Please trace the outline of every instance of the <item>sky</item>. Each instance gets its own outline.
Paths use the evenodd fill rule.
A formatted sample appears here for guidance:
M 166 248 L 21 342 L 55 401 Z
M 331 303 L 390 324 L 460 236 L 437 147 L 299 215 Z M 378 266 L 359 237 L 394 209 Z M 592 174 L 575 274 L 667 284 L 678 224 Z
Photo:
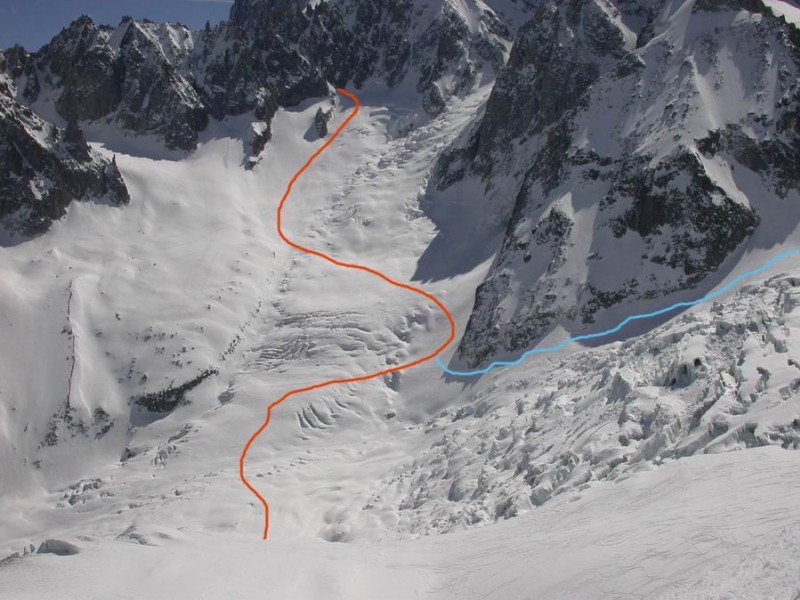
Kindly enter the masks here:
M 192 28 L 200 28 L 208 21 L 215 23 L 227 18 L 233 0 L 0 0 L 0 48 L 6 48 L 18 43 L 30 50 L 36 50 L 46 43 L 68 23 L 86 13 L 97 22 L 115 25 L 126 15 L 136 18 L 148 18 L 155 21 L 180 22 Z

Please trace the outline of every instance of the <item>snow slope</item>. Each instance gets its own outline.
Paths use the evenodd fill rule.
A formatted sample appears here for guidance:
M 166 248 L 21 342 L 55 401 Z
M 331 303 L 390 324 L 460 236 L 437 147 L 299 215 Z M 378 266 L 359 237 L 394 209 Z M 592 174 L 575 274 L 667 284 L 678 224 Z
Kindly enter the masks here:
M 82 540 L 85 551 L 75 556 L 40 555 L 7 563 L 0 568 L 0 585 L 6 594 L 19 600 L 92 597 L 171 599 L 180 598 L 261 597 L 267 593 L 295 600 L 385 598 L 389 600 L 480 599 L 495 600 L 629 598 L 792 598 L 800 588 L 796 509 L 798 454 L 771 448 L 742 453 L 707 456 L 683 461 L 612 484 L 600 485 L 559 500 L 526 517 L 494 526 L 445 536 L 379 544 L 329 544 L 313 539 L 280 540 L 264 544 L 232 533 L 190 533 L 169 529 L 148 544 L 124 539 L 117 541 Z M 780 481 L 783 493 L 773 493 Z
M 246 491 L 231 475 L 243 442 L 260 420 L 266 401 L 285 388 L 344 373 L 356 374 L 425 350 L 441 335 L 432 309 L 419 306 L 415 296 L 389 295 L 369 277 L 345 276 L 289 251 L 275 239 L 273 211 L 288 174 L 300 165 L 316 144 L 305 139 L 318 103 L 293 112 L 281 112 L 274 126 L 274 151 L 253 171 L 242 170 L 243 143 L 228 134 L 245 130 L 247 119 L 220 124 L 187 161 L 141 157 L 141 138 L 125 148 L 125 139 L 109 141 L 132 194 L 130 210 L 122 216 L 97 206 L 73 206 L 51 232 L 24 245 L 2 249 L 4 275 L 3 334 L 18 351 L 5 353 L 2 365 L 4 404 L 2 452 L 9 476 L 3 478 L 3 537 L 10 551 L 37 537 L 41 528 L 71 530 L 97 518 L 100 528 L 118 526 L 119 510 L 172 511 L 161 497 L 167 494 L 181 503 L 189 491 L 175 491 L 179 482 L 197 486 L 204 505 L 231 504 L 236 527 L 248 532 L 259 516 Z M 415 253 L 420 253 L 434 233 L 415 203 L 430 166 L 429 153 L 445 144 L 487 94 L 478 90 L 457 113 L 397 140 L 387 138 L 387 123 L 395 108 L 372 101 L 336 151 L 323 158 L 313 178 L 300 183 L 286 217 L 286 230 L 345 259 L 358 255 L 405 280 L 413 275 Z M 385 467 L 364 451 L 363 444 L 378 445 L 388 432 L 401 432 L 432 409 L 397 403 L 403 377 L 313 397 L 278 412 L 267 443 L 255 449 L 250 462 L 275 504 L 276 535 L 306 533 L 336 537 L 335 518 L 329 514 L 339 498 L 351 498 L 371 471 L 376 478 Z M 181 385 L 210 369 L 218 370 L 167 414 L 149 413 L 129 400 Z M 298 461 L 312 463 L 312 472 L 332 482 L 331 489 L 322 489 L 318 479 L 307 483 L 317 506 L 292 506 L 298 484 L 310 475 L 289 467 Z M 331 461 L 343 461 L 352 472 L 351 483 L 333 485 L 342 473 L 324 475 Z M 34 355 L 44 367 L 47 377 L 25 367 Z M 387 245 L 380 231 L 391 232 L 404 255 Z M 386 449 L 387 461 L 400 460 L 405 447 Z M 201 491 L 221 477 L 210 496 Z M 95 427 L 98 408 L 108 417 Z M 204 440 L 199 450 L 194 443 L 201 431 Z M 226 517 L 217 527 L 232 526 Z
M 114 154 L 132 197 L 126 209 L 75 203 L 48 234 L 0 251 L 0 465 L 0 558 L 0 592 L 12 598 L 214 598 L 223 597 L 348 598 L 793 598 L 799 593 L 797 486 L 800 403 L 797 347 L 799 267 L 795 264 L 627 342 L 578 349 L 470 381 L 447 379 L 434 363 L 379 381 L 309 395 L 282 406 L 247 460 L 252 478 L 271 502 L 271 541 L 261 543 L 261 507 L 237 479 L 238 454 L 271 401 L 290 388 L 335 376 L 357 375 L 428 352 L 447 332 L 437 311 L 368 277 L 342 271 L 288 250 L 275 234 L 274 211 L 287 179 L 320 142 L 313 136 L 314 115 L 328 100 L 277 112 L 262 163 L 245 171 L 252 114 L 213 123 L 186 157 L 161 151 L 159 141 L 125 137 L 99 127 L 86 132 L 99 152 Z M 298 185 L 285 213 L 285 229 L 298 240 L 343 259 L 377 266 L 399 279 L 418 280 L 448 304 L 464 331 L 477 286 L 484 278 L 500 241 L 498 231 L 484 220 L 483 190 L 464 184 L 438 193 L 429 185 L 434 159 L 481 115 L 491 84 L 480 81 L 436 118 L 418 118 L 418 99 L 371 84 L 362 92 L 362 114 Z M 794 233 L 781 245 L 740 254 L 727 271 L 733 276 L 798 243 Z M 29 553 L 47 539 L 65 540 L 80 550 L 74 556 Z M 350 107 L 337 105 L 332 127 Z

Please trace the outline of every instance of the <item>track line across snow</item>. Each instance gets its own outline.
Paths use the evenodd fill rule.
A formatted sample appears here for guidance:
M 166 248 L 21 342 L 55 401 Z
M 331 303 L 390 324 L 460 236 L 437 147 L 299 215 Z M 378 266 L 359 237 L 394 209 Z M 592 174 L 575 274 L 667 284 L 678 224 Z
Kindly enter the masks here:
M 444 364 L 438 356 L 435 361 L 443 371 L 449 375 L 461 377 L 471 377 L 486 374 L 499 367 L 519 366 L 528 356 L 556 352 L 570 344 L 585 340 L 594 339 L 611 335 L 620 331 L 624 326 L 633 321 L 653 318 L 678 309 L 691 307 L 706 302 L 731 290 L 745 279 L 764 272 L 780 261 L 790 256 L 798 255 L 798 250 L 791 249 L 775 256 L 762 265 L 739 275 L 724 286 L 697 299 L 690 301 L 678 302 L 666 307 L 647 313 L 630 315 L 614 327 L 603 331 L 566 338 L 556 345 L 532 348 L 524 352 L 516 359 L 508 361 L 494 361 L 484 368 L 467 371 L 452 370 Z
M 376 269 L 357 264 L 342 262 L 322 252 L 305 247 L 293 241 L 286 236 L 282 227 L 282 212 L 285 204 L 292 191 L 294 185 L 300 177 L 323 152 L 328 149 L 349 123 L 359 112 L 360 104 L 358 98 L 353 94 L 341 88 L 336 91 L 351 100 L 354 104 L 352 111 L 333 133 L 309 158 L 290 180 L 280 201 L 277 211 L 277 230 L 280 237 L 287 245 L 306 254 L 313 255 L 339 267 L 367 272 L 398 288 L 413 292 L 422 296 L 437 306 L 447 318 L 450 328 L 449 336 L 441 345 L 432 352 L 418 359 L 376 372 L 354 377 L 327 380 L 311 385 L 290 390 L 268 405 L 265 419 L 260 426 L 250 437 L 243 448 L 239 461 L 239 473 L 241 481 L 259 500 L 264 510 L 264 520 L 263 539 L 267 539 L 269 530 L 269 504 L 259 491 L 248 481 L 245 472 L 245 460 L 252 445 L 270 423 L 272 410 L 290 398 L 303 393 L 331 386 L 364 381 L 378 378 L 388 374 L 408 369 L 434 359 L 455 339 L 456 328 L 453 316 L 443 303 L 433 295 L 420 288 L 394 280 Z

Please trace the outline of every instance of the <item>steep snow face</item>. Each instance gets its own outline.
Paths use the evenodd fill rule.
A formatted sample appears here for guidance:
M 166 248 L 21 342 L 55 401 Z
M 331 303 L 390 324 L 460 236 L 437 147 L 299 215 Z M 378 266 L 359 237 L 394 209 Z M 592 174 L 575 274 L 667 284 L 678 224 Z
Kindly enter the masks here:
M 732 258 L 747 248 L 769 247 L 785 242 L 798 224 L 797 197 L 800 178 L 795 157 L 800 146 L 796 125 L 800 52 L 797 29 L 762 6 L 746 10 L 721 2 L 651 3 L 631 12 L 631 4 L 540 2 L 533 20 L 519 31 L 508 65 L 498 79 L 482 121 L 473 134 L 439 161 L 439 187 L 446 187 L 465 177 L 480 177 L 486 190 L 487 210 L 507 232 L 495 265 L 477 293 L 474 312 L 460 346 L 459 358 L 470 367 L 517 354 L 561 328 L 575 334 L 600 329 L 619 321 L 643 300 L 665 303 L 678 291 L 694 289 L 697 297 L 735 264 Z

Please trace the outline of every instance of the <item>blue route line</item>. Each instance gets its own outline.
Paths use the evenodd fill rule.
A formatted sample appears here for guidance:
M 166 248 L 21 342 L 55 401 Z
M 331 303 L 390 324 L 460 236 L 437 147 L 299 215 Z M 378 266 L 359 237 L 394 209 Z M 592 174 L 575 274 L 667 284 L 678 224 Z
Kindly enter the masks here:
M 798 250 L 790 250 L 781 253 L 771 259 L 761 266 L 741 274 L 724 286 L 696 300 L 679 302 L 653 312 L 631 315 L 614 327 L 604 331 L 567 338 L 554 346 L 540 347 L 527 350 L 517 360 L 507 361 L 494 361 L 485 368 L 468 371 L 455 371 L 447 367 L 441 359 L 437 356 L 435 360 L 444 372 L 451 375 L 463 377 L 470 377 L 488 373 L 497 367 L 514 366 L 520 365 L 529 356 L 559 351 L 569 344 L 585 340 L 594 339 L 610 335 L 620 331 L 624 326 L 633 321 L 647 319 L 662 315 L 680 308 L 691 307 L 703 303 L 729 291 L 745 279 L 764 272 L 781 260 L 799 253 Z

